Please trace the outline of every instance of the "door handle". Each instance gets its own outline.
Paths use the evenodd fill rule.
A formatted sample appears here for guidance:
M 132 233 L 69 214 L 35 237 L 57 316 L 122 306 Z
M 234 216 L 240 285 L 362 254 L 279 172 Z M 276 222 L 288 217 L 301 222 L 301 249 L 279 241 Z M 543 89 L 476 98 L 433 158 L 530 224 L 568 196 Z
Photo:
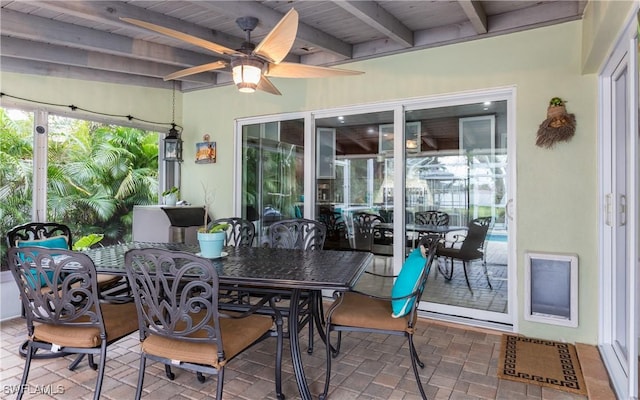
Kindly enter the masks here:
M 608 226 L 613 226 L 611 221 L 612 217 L 612 198 L 613 194 L 609 193 L 609 194 L 605 195 L 605 224 Z
M 619 198 L 620 216 L 620 226 L 625 226 L 626 224 L 626 196 L 622 193 Z
M 512 209 L 513 200 L 512 198 L 508 200 L 505 207 L 506 215 L 509 220 L 513 220 Z

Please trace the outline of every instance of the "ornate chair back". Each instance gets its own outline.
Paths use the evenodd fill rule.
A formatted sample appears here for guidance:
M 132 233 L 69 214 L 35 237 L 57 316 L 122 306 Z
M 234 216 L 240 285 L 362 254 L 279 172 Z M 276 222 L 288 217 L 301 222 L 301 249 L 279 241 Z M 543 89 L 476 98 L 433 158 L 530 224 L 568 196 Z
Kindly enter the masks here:
M 326 236 L 326 227 L 324 223 L 314 220 L 299 218 L 301 219 L 292 219 L 279 221 L 274 223 L 269 227 L 268 234 L 268 240 L 266 244 L 267 247 L 296 249 L 303 250 L 319 250 L 323 249 Z
M 237 217 L 232 217 L 228 218 L 221 218 L 212 222 L 213 225 L 224 223 L 230 224 L 226 232 L 225 246 L 242 247 L 249 247 L 253 246 L 255 235 L 255 226 L 251 221 Z
M 385 221 L 379 216 L 374 214 L 363 212 L 353 213 L 354 247 L 356 250 L 367 251 L 371 251 L 374 238 L 374 225 Z
M 8 248 L 14 247 L 18 247 L 20 242 L 24 241 L 25 242 L 42 241 L 47 239 L 56 238 L 60 236 L 65 238 L 67 243 L 67 248 L 71 251 L 73 242 L 71 231 L 69 227 L 63 224 L 47 222 L 31 222 L 25 224 L 17 225 L 7 232 L 6 239 Z M 29 243 L 35 245 L 35 243 Z
M 415 223 L 421 225 L 444 226 L 449 225 L 449 216 L 446 212 L 434 210 L 427 211 L 421 211 L 415 213 Z
M 325 224 L 327 232 L 325 242 L 325 249 L 335 249 L 348 248 L 347 235 L 347 230 L 345 222 L 342 216 L 341 212 L 325 207 L 320 207 L 318 219 L 321 223 Z

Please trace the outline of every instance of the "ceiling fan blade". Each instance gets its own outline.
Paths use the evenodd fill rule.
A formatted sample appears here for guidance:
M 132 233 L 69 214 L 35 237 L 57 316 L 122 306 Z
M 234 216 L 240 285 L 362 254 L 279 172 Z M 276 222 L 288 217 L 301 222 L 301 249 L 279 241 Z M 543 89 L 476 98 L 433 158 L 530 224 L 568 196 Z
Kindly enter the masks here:
M 253 53 L 262 57 L 274 63 L 278 63 L 284 59 L 291 49 L 296 37 L 298 25 L 298 13 L 292 8 L 278 23 L 269 33 L 255 48 Z
M 257 89 L 263 91 L 276 95 L 281 95 L 281 93 L 269 79 L 264 76 L 262 76 L 257 86 Z
M 168 28 L 132 18 L 121 17 L 120 19 L 124 21 L 162 34 L 168 36 L 178 39 L 197 46 L 205 48 L 213 52 L 224 55 L 239 55 L 240 53 L 235 50 L 230 49 L 224 46 L 187 34 Z
M 290 78 L 319 78 L 337 76 L 343 76 L 363 74 L 363 72 L 351 70 L 302 64 L 284 62 L 277 64 L 269 64 L 268 71 L 264 74 L 271 77 Z
M 176 79 L 186 76 L 199 73 L 222 68 L 226 67 L 228 65 L 223 61 L 217 61 L 215 62 L 193 67 L 177 71 L 162 78 L 164 81 Z

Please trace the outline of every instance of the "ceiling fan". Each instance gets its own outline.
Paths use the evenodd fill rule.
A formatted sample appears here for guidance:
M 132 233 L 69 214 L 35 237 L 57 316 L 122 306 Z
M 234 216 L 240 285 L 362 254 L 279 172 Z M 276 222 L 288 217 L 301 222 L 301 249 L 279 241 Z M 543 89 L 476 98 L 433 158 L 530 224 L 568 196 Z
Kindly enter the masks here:
M 292 78 L 315 78 L 361 74 L 363 72 L 350 70 L 301 64 L 297 63 L 282 62 L 292 47 L 297 33 L 298 23 L 298 13 L 292 8 L 257 46 L 250 41 L 250 33 L 257 25 L 258 19 L 254 17 L 246 17 L 238 18 L 236 22 L 242 30 L 246 32 L 246 41 L 236 50 L 187 34 L 140 20 L 129 18 L 120 18 L 132 24 L 205 48 L 213 52 L 229 57 L 235 84 L 241 92 L 253 93 L 256 89 L 277 95 L 282 95 L 267 77 Z M 203 72 L 224 68 L 229 64 L 223 60 L 192 67 L 175 72 L 164 77 L 165 81 Z

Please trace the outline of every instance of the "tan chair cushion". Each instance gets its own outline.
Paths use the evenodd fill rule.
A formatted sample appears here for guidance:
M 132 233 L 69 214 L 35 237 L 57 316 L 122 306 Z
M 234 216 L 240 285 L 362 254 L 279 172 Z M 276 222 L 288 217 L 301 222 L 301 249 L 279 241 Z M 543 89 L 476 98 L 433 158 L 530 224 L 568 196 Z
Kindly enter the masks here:
M 99 329 L 91 327 L 82 327 L 70 325 L 37 324 L 34 329 L 33 340 L 56 344 L 61 346 L 72 347 L 92 348 L 99 346 L 101 342 Z M 115 340 L 134 332 L 138 329 L 137 311 L 134 303 L 116 304 L 101 303 L 101 307 L 105 324 L 105 329 L 107 333 L 107 341 Z M 89 319 L 83 318 L 84 322 Z
M 391 301 L 373 298 L 360 294 L 351 292 L 347 292 L 342 295 L 342 299 L 338 299 L 332 304 L 330 309 L 326 314 L 331 316 L 331 324 L 338 325 L 398 331 L 406 331 L 408 323 L 408 316 L 397 318 L 392 318 L 392 312 Z
M 142 352 L 172 360 L 208 365 L 218 368 L 224 366 L 225 362 L 218 362 L 217 345 L 210 343 L 195 343 L 151 334 L 142 343 Z M 238 354 L 272 328 L 273 322 L 271 316 L 251 315 L 247 317 L 235 319 L 220 318 L 220 322 L 225 356 L 227 360 Z

